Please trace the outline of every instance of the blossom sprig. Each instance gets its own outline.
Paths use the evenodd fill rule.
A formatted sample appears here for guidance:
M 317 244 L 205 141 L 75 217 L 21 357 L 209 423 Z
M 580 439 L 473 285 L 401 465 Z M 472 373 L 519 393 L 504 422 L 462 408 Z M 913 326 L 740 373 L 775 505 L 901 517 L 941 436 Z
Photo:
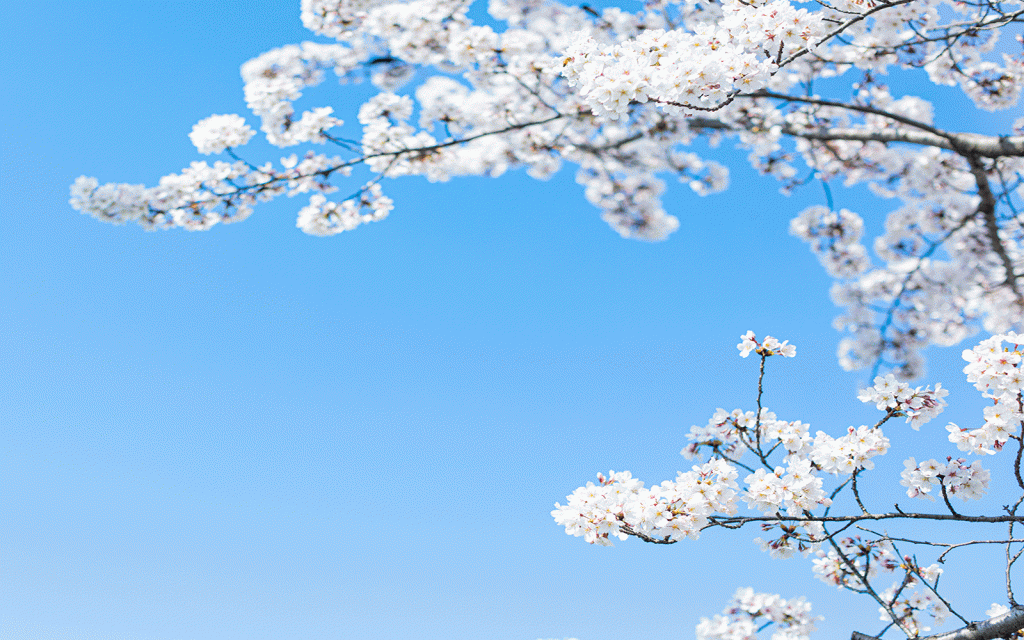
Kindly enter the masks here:
M 796 349 L 795 345 L 791 345 L 786 341 L 780 342 L 775 338 L 771 336 L 766 336 L 763 342 L 758 341 L 753 331 L 748 331 L 741 337 L 741 341 L 737 346 L 741 357 L 748 357 L 752 351 L 760 355 L 765 356 L 780 355 L 784 357 L 795 357 L 796 353 Z
M 743 498 L 751 508 L 759 510 L 768 515 L 784 511 L 792 516 L 797 516 L 821 506 L 829 506 L 832 502 L 827 493 L 822 489 L 823 479 L 816 475 L 809 460 L 799 460 L 784 468 L 780 466 L 769 472 L 764 469 L 758 469 L 744 480 L 749 486 Z
M 580 37 L 567 50 L 562 60 L 562 71 L 571 86 L 578 86 L 581 95 L 595 114 L 615 120 L 624 116 L 632 103 L 654 99 L 670 113 L 682 114 L 718 108 L 737 92 L 754 92 L 766 86 L 778 68 L 783 53 L 812 45 L 826 34 L 823 14 L 795 8 L 785 0 L 749 4 L 728 0 L 722 3 L 722 16 L 717 29 L 705 24 L 693 30 L 648 30 L 631 39 L 610 47 L 591 36 Z
M 952 612 L 945 600 L 938 595 L 938 579 L 944 571 L 937 563 L 921 568 L 915 557 L 904 555 L 899 567 L 905 573 L 902 579 L 878 594 L 885 605 L 879 608 L 880 620 L 884 622 L 894 622 L 907 632 L 915 636 L 932 629 L 926 625 L 924 615 L 930 615 L 934 626 L 942 626 Z M 921 585 L 924 589 L 915 589 Z
M 365 186 L 356 197 L 350 198 L 339 203 L 328 201 L 324 195 L 317 193 L 310 197 L 309 205 L 300 210 L 296 225 L 308 234 L 316 236 L 327 236 L 354 229 L 360 225 L 384 219 L 393 208 L 393 200 L 383 195 L 379 184 L 372 183 Z
M 611 546 L 610 535 L 624 540 L 630 535 L 637 535 L 649 540 L 674 542 L 687 537 L 696 539 L 714 514 L 735 514 L 737 507 L 737 470 L 725 461 L 714 460 L 679 474 L 675 481 L 666 481 L 648 490 L 628 472 L 610 472 L 609 476 L 598 475 L 599 485 L 589 483 L 568 496 L 566 505 L 557 504 L 551 513 L 556 522 L 564 526 L 568 534 L 583 537 L 588 543 Z
M 869 581 L 883 572 L 891 572 L 900 566 L 900 558 L 889 540 L 866 540 L 858 536 L 851 536 L 834 541 L 834 548 L 828 551 L 819 550 L 813 563 L 813 572 L 818 579 L 833 586 L 855 590 L 865 590 L 865 579 Z
M 866 249 L 860 241 L 863 233 L 863 219 L 855 213 L 846 209 L 834 211 L 825 206 L 817 205 L 803 210 L 790 222 L 790 233 L 811 245 L 812 252 L 818 256 L 820 262 L 829 274 L 837 278 L 852 278 L 870 269 L 870 262 Z
M 773 640 L 808 640 L 812 632 L 816 630 L 816 623 L 822 620 L 821 616 L 811 616 L 811 604 L 802 597 L 786 599 L 776 594 L 759 593 L 748 587 L 737 589 L 729 605 L 721 614 L 716 614 L 712 618 L 702 617 L 696 628 L 696 640 L 731 640 L 741 638 L 753 638 L 758 631 L 770 625 L 775 625 L 772 636 Z
M 886 411 L 893 416 L 905 417 L 913 430 L 920 430 L 921 425 L 926 423 L 943 411 L 947 404 L 944 399 L 949 393 L 947 389 L 942 388 L 941 383 L 936 384 L 934 390 L 930 386 L 911 388 L 907 383 L 898 381 L 893 374 L 875 377 L 873 386 L 860 390 L 857 398 L 866 403 L 874 402 L 878 409 Z
M 757 537 L 752 540 L 763 552 L 767 552 L 771 558 L 791 558 L 798 554 L 804 557 L 819 550 L 827 536 L 823 524 L 815 521 L 806 521 L 795 524 L 787 524 L 779 522 L 766 522 L 761 525 L 762 531 L 767 532 L 778 529 L 778 535 L 768 539 Z
M 756 425 L 760 425 L 764 440 L 782 438 L 784 430 L 788 441 L 794 439 L 788 434 L 793 430 L 786 427 L 787 423 L 779 422 L 774 413 L 763 407 L 759 413 L 734 409 L 730 413 L 718 407 L 705 426 L 692 426 L 688 438 L 694 441 L 682 450 L 680 454 L 689 459 L 698 457 L 702 448 L 710 448 L 714 456 L 728 458 L 739 458 L 747 448 L 747 443 L 756 439 L 749 435 Z
M 952 495 L 964 500 L 979 500 L 987 491 L 991 477 L 990 472 L 982 467 L 980 459 L 969 464 L 963 458 L 953 459 L 950 455 L 944 464 L 932 459 L 917 463 L 913 456 L 904 462 L 905 469 L 901 473 L 901 485 L 908 487 L 907 496 L 914 498 L 920 498 L 935 501 L 932 491 L 937 487 L 945 494 Z
M 949 438 L 960 450 L 976 454 L 996 454 L 1018 432 L 1024 418 L 1024 406 L 1022 402 L 1022 390 L 1024 386 L 1024 370 L 1021 363 L 1024 350 L 1024 335 L 1011 332 L 995 335 L 983 341 L 973 349 L 963 351 L 963 357 L 969 364 L 963 369 L 967 377 L 984 396 L 992 399 L 993 405 L 984 409 L 984 424 L 974 429 L 960 427 L 952 422 L 947 426 Z
M 856 428 L 849 426 L 846 435 L 839 438 L 834 438 L 821 431 L 817 433 L 809 453 L 810 458 L 821 471 L 828 473 L 837 474 L 851 474 L 862 469 L 874 469 L 873 457 L 886 454 L 890 446 L 890 442 L 880 428 L 862 425 Z

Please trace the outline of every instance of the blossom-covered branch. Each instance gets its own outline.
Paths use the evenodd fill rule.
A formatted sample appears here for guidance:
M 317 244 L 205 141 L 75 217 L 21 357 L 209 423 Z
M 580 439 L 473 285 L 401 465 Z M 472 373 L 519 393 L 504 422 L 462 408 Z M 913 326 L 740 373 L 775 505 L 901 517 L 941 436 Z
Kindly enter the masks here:
M 299 210 L 297 227 L 315 236 L 332 235 L 387 216 L 394 207 L 383 179 L 419 174 L 434 182 L 468 174 L 496 176 L 516 167 L 545 180 L 567 162 L 577 166 L 577 180 L 608 223 L 624 237 L 664 240 L 679 224 L 661 203 L 667 174 L 704 196 L 728 187 L 727 167 L 685 149 L 696 140 L 730 137 L 749 151 L 752 164 L 791 190 L 811 179 L 867 183 L 880 197 L 901 199 L 870 253 L 859 241 L 859 216 L 840 207 L 813 208 L 798 214 L 793 231 L 810 243 L 839 284 L 832 297 L 848 310 L 836 323 L 851 333 L 838 349 L 843 367 L 888 367 L 907 378 L 924 372 L 920 351 L 929 344 L 954 344 L 981 328 L 996 332 L 1021 328 L 1024 309 L 1017 277 L 1023 263 L 1019 187 L 1024 177 L 1024 119 L 1006 135 L 990 136 L 939 126 L 926 99 L 897 93 L 878 79 L 893 66 L 918 70 L 937 85 L 958 85 L 980 109 L 1004 109 L 1017 103 L 1024 77 L 1022 53 L 992 53 L 1000 38 L 1024 20 L 1017 1 L 849 0 L 798 7 L 787 0 L 715 0 L 705 3 L 649 2 L 640 13 L 566 5 L 550 0 L 489 0 L 492 24 L 474 24 L 468 17 L 469 0 L 418 0 L 406 3 L 353 0 L 302 0 L 303 24 L 333 42 L 284 46 L 243 64 L 244 95 L 268 142 L 281 147 L 335 143 L 343 154 L 292 153 L 275 162 L 243 161 L 239 154 L 255 133 L 238 114 L 214 116 L 197 124 L 190 136 L 202 154 L 227 153 L 234 161 L 198 162 L 152 187 L 79 178 L 72 189 L 72 206 L 103 221 L 200 230 L 246 218 L 257 203 L 283 195 L 310 194 L 309 204 Z M 329 72 L 345 83 L 369 79 L 382 91 L 357 110 L 362 139 L 346 141 L 333 131 L 343 124 L 328 105 L 296 114 L 293 104 Z M 348 198 L 328 200 L 355 166 L 368 167 L 377 177 L 346 190 Z M 849 90 L 817 95 L 818 79 L 847 77 Z
M 850 427 L 838 439 L 820 430 L 812 437 L 808 424 L 784 420 L 760 405 L 765 363 L 772 356 L 795 357 L 796 347 L 768 336 L 762 341 L 748 331 L 737 346 L 742 356 L 760 355 L 757 411 L 718 409 L 705 426 L 693 426 L 682 454 L 689 459 L 708 453 L 710 459 L 649 489 L 627 471 L 598 474 L 598 481 L 575 490 L 564 505 L 556 503 L 552 516 L 570 534 L 597 545 L 610 545 L 613 538 L 635 537 L 654 544 L 674 544 L 686 538 L 695 540 L 715 528 L 734 530 L 755 522 L 772 537 L 754 541 L 774 558 L 815 555 L 812 572 L 825 583 L 874 598 L 885 621 L 915 638 L 928 630 L 923 617 L 926 613 L 939 626 L 951 614 L 969 623 L 939 591 L 940 564 L 952 549 L 970 545 L 1005 545 L 1007 549 L 1007 599 L 1016 607 L 1010 577 L 1010 549 L 1019 549 L 1022 541 L 1012 538 L 1014 524 L 1024 521 L 1014 507 L 1004 507 L 1001 513 L 965 514 L 953 507 L 952 500 L 979 501 L 987 492 L 992 476 L 980 461 L 946 456 L 944 460 L 905 460 L 901 481 L 908 497 L 934 501 L 940 494 L 948 513 L 871 510 L 857 486 L 871 475 L 876 458 L 888 452 L 890 442 L 881 427 L 894 418 L 903 418 L 912 429 L 919 430 L 945 409 L 947 391 L 941 387 L 912 387 L 891 375 L 880 376 L 857 396 L 885 413 L 875 426 Z M 966 377 L 993 403 L 984 410 L 984 424 L 971 430 L 949 423 L 944 431 L 949 442 L 968 455 L 987 456 L 998 454 L 1010 440 L 1021 441 L 1024 424 L 1024 372 L 1021 368 L 1024 338 L 1013 333 L 994 336 L 964 353 Z M 930 521 L 950 521 L 972 526 L 1008 523 L 1010 536 L 1003 539 L 969 539 L 959 543 L 939 543 L 856 527 L 872 537 L 844 534 L 851 526 L 872 522 L 912 525 Z M 902 544 L 946 547 L 936 564 L 925 566 L 896 546 Z M 844 491 L 852 492 L 852 513 L 832 513 Z M 895 573 L 895 582 L 885 589 L 876 585 L 884 573 Z M 761 515 L 740 515 L 741 502 Z M 740 487 L 738 467 L 749 471 Z M 826 489 L 831 475 L 836 488 Z M 876 500 L 882 488 L 871 490 Z

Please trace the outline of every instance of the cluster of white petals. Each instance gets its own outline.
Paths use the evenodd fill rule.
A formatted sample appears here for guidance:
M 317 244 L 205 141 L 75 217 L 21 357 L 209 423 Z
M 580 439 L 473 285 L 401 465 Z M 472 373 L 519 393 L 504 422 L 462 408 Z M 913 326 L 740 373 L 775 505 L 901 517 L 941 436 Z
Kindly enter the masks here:
M 164 176 L 155 188 L 142 185 L 110 184 L 100 185 L 94 178 L 80 177 L 71 188 L 71 203 L 80 210 L 100 220 L 116 224 L 136 222 L 148 230 L 161 228 L 180 227 L 192 231 L 205 230 L 219 222 L 229 223 L 243 220 L 249 216 L 257 199 L 252 192 L 237 192 L 239 183 L 251 186 L 260 185 L 268 179 L 269 163 L 261 169 L 254 169 L 240 161 L 232 163 L 217 161 L 211 166 L 204 162 L 194 162 L 180 173 Z M 230 192 L 235 196 L 226 201 L 219 196 Z
M 780 342 L 771 336 L 766 336 L 763 342 L 758 342 L 756 336 L 752 331 L 747 331 L 741 338 L 741 342 L 736 346 L 740 352 L 741 357 L 747 357 L 752 351 L 763 356 L 780 355 L 784 357 L 795 357 L 796 353 L 796 349 L 794 345 L 790 345 L 787 340 Z
M 610 544 L 609 535 L 624 539 L 630 534 L 654 539 L 675 541 L 687 537 L 696 539 L 711 516 L 736 514 L 740 498 L 748 507 L 766 514 L 786 513 L 794 517 L 832 504 L 819 474 L 823 463 L 829 465 L 825 470 L 870 467 L 869 457 L 886 452 L 888 442 L 878 429 L 850 430 L 850 434 L 835 441 L 819 431 L 817 440 L 811 442 L 806 424 L 781 422 L 765 408 L 758 414 L 736 410 L 730 414 L 720 408 L 704 428 L 692 427 L 690 438 L 696 441 L 681 453 L 693 458 L 704 445 L 712 448 L 717 457 L 649 490 L 628 472 L 598 474 L 599 484 L 588 483 L 567 497 L 567 505 L 556 504 L 552 516 L 571 535 L 584 537 L 589 543 Z M 744 478 L 747 488 L 742 492 L 735 481 L 739 471 L 725 457 L 740 456 L 756 439 L 758 446 L 778 440 L 787 450 L 786 466 L 757 469 Z M 763 546 L 775 555 L 785 556 L 797 551 L 808 553 L 822 531 L 819 523 L 811 522 L 803 524 L 804 536 L 801 540 L 789 535 Z M 755 349 L 765 357 L 774 354 L 794 356 L 795 346 L 771 337 L 758 344 L 752 331 L 745 333 L 740 344 L 741 353 Z
M 234 114 L 213 115 L 200 121 L 194 125 L 189 137 L 199 152 L 207 155 L 221 152 L 228 148 L 241 146 L 247 143 L 255 133 L 245 122 L 243 117 Z
M 340 44 L 322 44 L 306 42 L 299 45 L 291 45 L 271 50 L 243 64 L 241 69 L 247 106 L 261 119 L 261 129 L 270 143 L 282 147 L 308 142 L 324 142 L 322 131 L 341 124 L 340 120 L 332 117 L 333 109 L 324 107 L 305 112 L 296 120 L 293 103 L 303 95 L 303 88 L 320 84 L 324 78 L 324 70 L 331 69 L 342 80 L 349 79 L 351 73 L 361 66 L 366 52 Z
M 935 501 L 932 490 L 938 487 L 945 490 L 948 494 L 956 496 L 963 500 L 979 500 L 986 493 L 991 477 L 990 472 L 982 467 L 978 460 L 968 465 L 966 460 L 949 458 L 945 464 L 932 459 L 917 463 L 913 456 L 905 461 L 905 468 L 901 475 L 901 485 L 908 487 L 907 496 Z
M 552 515 L 557 523 L 564 526 L 568 534 L 583 537 L 587 542 L 610 546 L 609 536 L 616 536 L 623 541 L 628 536 L 622 527 L 628 527 L 628 533 L 643 535 L 653 539 L 677 541 L 687 537 L 696 539 L 712 514 L 735 514 L 737 497 L 736 469 L 724 460 L 714 460 L 680 473 L 674 481 L 666 481 L 647 490 L 641 481 L 634 479 L 629 472 L 598 474 L 598 484 L 589 483 L 568 496 L 566 506 L 556 503 Z
M 873 457 L 885 454 L 890 445 L 888 438 L 884 436 L 880 428 L 863 426 L 855 428 L 848 426 L 848 433 L 844 436 L 835 439 L 823 432 L 819 431 L 814 441 L 810 456 L 818 468 L 827 473 L 840 474 L 849 474 L 861 469 L 870 469 L 874 467 Z
M 703 617 L 698 624 L 695 633 L 697 640 L 742 640 L 755 638 L 758 631 L 766 625 L 773 624 L 771 640 L 807 640 L 816 628 L 815 623 L 822 619 L 811 615 L 811 604 L 802 597 L 786 599 L 776 594 L 758 593 L 751 588 L 740 588 L 734 594 L 731 602 L 721 615 L 715 615 L 711 619 Z
M 853 277 L 866 271 L 870 266 L 866 248 L 860 242 L 863 231 L 863 221 L 861 217 L 845 208 L 835 212 L 824 206 L 816 205 L 803 210 L 790 224 L 790 233 L 809 243 L 823 266 L 830 275 L 837 278 L 846 278 Z
M 963 357 L 969 364 L 963 369 L 968 379 L 984 396 L 993 399 L 993 405 L 985 408 L 983 425 L 974 429 L 962 428 L 952 423 L 948 424 L 949 440 L 957 445 L 960 450 L 978 454 L 993 454 L 1001 450 L 1011 436 L 1015 425 L 1019 425 L 1024 417 L 1021 407 L 1021 390 L 1024 386 L 1024 371 L 1021 367 L 1024 337 L 1013 332 L 995 335 L 983 341 L 973 349 L 963 351 Z M 1011 346 L 1004 347 L 1004 342 Z
M 768 515 L 784 510 L 789 515 L 796 516 L 820 506 L 827 506 L 831 504 L 828 494 L 822 490 L 823 479 L 819 476 L 815 475 L 809 460 L 802 460 L 792 463 L 788 468 L 778 467 L 772 472 L 761 469 L 746 477 L 745 482 L 749 485 L 744 497 L 749 507 L 759 510 Z
M 697 457 L 702 446 L 710 447 L 716 452 L 735 458 L 740 456 L 747 447 L 739 434 L 752 429 L 757 422 L 764 424 L 766 429 L 777 422 L 775 415 L 765 408 L 761 410 L 759 418 L 753 411 L 745 412 L 737 408 L 730 412 L 718 408 L 705 426 L 692 426 L 688 439 L 695 441 L 681 451 L 681 455 L 689 459 Z
M 885 376 L 877 376 L 872 387 L 861 389 L 857 398 L 866 403 L 875 403 L 877 409 L 889 412 L 893 415 L 906 417 L 906 420 L 915 431 L 942 412 L 946 405 L 944 398 L 949 394 L 948 390 L 943 388 L 938 382 L 933 390 L 930 386 L 922 389 L 921 387 L 911 388 L 907 383 L 898 381 L 892 373 Z
M 765 87 L 784 55 L 817 43 L 827 32 L 822 14 L 794 8 L 788 1 L 748 2 L 726 0 L 716 9 L 721 13 L 716 25 L 702 23 L 690 30 L 647 29 L 633 38 L 610 47 L 592 36 L 583 34 L 567 49 L 562 60 L 563 73 L 571 86 L 579 86 L 579 93 L 596 115 L 616 119 L 627 116 L 631 104 L 654 100 L 672 114 L 692 113 L 692 109 L 715 109 L 737 92 L 751 93 Z

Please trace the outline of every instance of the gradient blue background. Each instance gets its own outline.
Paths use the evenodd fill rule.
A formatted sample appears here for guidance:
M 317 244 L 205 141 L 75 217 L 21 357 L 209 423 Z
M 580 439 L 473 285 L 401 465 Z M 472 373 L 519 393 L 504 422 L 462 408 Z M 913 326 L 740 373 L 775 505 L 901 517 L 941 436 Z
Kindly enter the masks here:
M 303 197 L 261 205 L 247 222 L 202 233 L 158 232 L 100 224 L 68 207 L 68 185 L 79 175 L 147 185 L 199 158 L 186 135 L 196 121 L 213 113 L 246 114 L 238 66 L 269 48 L 312 38 L 299 21 L 298 1 L 5 3 L 0 28 L 5 123 L 0 171 L 0 456 L 0 637 L 29 640 L 198 640 L 318 638 L 525 640 L 573 636 L 586 640 L 690 638 L 700 616 L 720 612 L 737 586 L 809 597 L 825 619 L 819 638 L 880 630 L 876 605 L 812 579 L 809 560 L 771 560 L 750 542 L 759 531 L 710 532 L 701 540 L 663 548 L 631 540 L 606 550 L 565 535 L 548 515 L 554 503 L 601 471 L 629 469 L 651 485 L 690 465 L 678 455 L 691 424 L 703 424 L 716 408 L 754 407 L 757 362 L 736 357 L 738 337 L 749 329 L 796 343 L 797 359 L 771 363 L 765 403 L 783 418 L 802 420 L 836 435 L 879 416 L 854 396 L 866 377 L 837 367 L 828 279 L 804 245 L 786 234 L 790 218 L 807 205 L 825 202 L 820 186 L 810 185 L 787 199 L 727 144 L 711 153 L 734 167 L 730 191 L 702 199 L 675 183 L 665 201 L 682 226 L 666 243 L 650 244 L 620 239 L 584 199 L 570 168 L 546 183 L 518 174 L 431 184 L 417 177 L 384 183 L 397 206 L 389 219 L 327 240 L 306 236 L 293 226 Z M 870 508 L 938 506 L 907 500 L 897 482 L 903 458 L 957 454 L 945 438 L 945 420 L 975 425 L 983 402 L 963 380 L 959 348 L 931 351 L 928 379 L 953 388 L 950 411 L 917 434 L 900 422 L 887 429 L 895 449 L 866 482 Z M 947 564 L 947 594 L 968 618 L 979 619 L 992 601 L 1003 601 L 999 553 L 966 549 Z M 933 89 L 942 127 L 1003 133 L 1014 114 L 976 113 L 954 89 Z M 328 104 L 350 125 L 369 86 L 340 87 L 329 80 L 298 102 L 299 109 Z M 875 231 L 895 204 L 835 186 L 836 205 L 860 211 Z M 260 163 L 288 154 L 255 140 L 244 155 Z M 998 493 L 965 513 L 996 512 L 1011 494 Z M 960 540 L 967 527 L 933 531 L 938 539 Z M 1002 526 L 975 536 L 1002 536 Z

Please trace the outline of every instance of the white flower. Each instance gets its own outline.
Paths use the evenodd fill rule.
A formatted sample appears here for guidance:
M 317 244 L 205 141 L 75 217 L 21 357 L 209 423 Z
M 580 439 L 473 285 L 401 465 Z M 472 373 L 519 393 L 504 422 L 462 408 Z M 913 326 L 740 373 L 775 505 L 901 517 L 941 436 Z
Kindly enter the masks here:
M 758 346 L 755 335 L 752 331 L 747 331 L 741 338 L 741 342 L 736 346 L 740 351 L 740 355 L 745 358 L 749 356 L 750 352 Z

